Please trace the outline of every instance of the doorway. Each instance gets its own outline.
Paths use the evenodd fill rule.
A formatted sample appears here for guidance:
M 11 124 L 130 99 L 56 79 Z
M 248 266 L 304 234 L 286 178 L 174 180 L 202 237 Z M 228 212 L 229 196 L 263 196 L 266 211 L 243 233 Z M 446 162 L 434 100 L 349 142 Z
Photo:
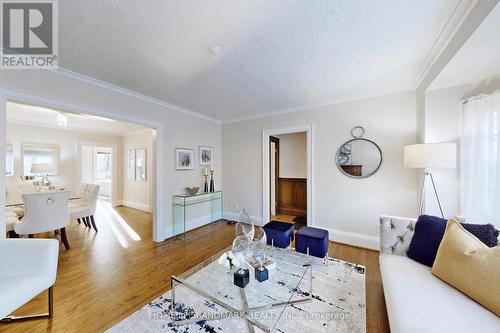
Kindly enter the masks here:
M 81 183 L 90 183 L 99 185 L 99 197 L 104 200 L 111 201 L 113 184 L 113 166 L 114 160 L 112 147 L 107 147 L 83 145 L 82 144 L 80 153 L 81 159 Z
M 263 145 L 263 165 L 265 169 L 263 180 L 263 220 L 264 224 L 271 220 L 277 220 L 295 224 L 297 229 L 305 225 L 313 226 L 312 201 L 312 142 L 311 138 L 312 128 L 308 125 L 297 127 L 268 130 L 264 130 Z
M 271 207 L 270 216 L 271 220 L 275 220 L 294 224 L 297 230 L 306 225 L 307 225 L 307 136 L 306 132 L 299 132 L 295 133 L 289 133 L 270 137 L 270 164 L 271 184 L 270 195 L 271 199 L 270 206 Z

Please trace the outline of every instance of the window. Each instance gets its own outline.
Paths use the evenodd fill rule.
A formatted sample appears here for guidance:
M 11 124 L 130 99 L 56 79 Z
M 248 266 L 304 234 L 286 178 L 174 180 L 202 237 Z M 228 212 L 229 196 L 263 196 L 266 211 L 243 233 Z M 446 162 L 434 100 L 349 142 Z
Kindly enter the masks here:
M 25 176 L 38 175 L 42 174 L 53 175 L 58 175 L 59 157 L 59 146 L 55 145 L 45 145 L 27 144 L 23 144 L 23 172 Z M 42 166 L 43 164 L 43 168 L 32 167 L 36 164 Z M 36 169 L 43 169 L 43 172 L 37 172 Z
M 5 175 L 8 176 L 13 176 L 14 174 L 14 159 L 13 146 L 12 144 L 8 144 L 6 147 L 6 162 Z
M 96 152 L 96 180 L 99 181 L 110 181 L 111 179 L 112 172 L 111 167 L 111 153 L 100 152 Z
M 480 223 L 493 223 L 500 227 L 500 106 L 500 92 L 474 97 L 465 102 L 463 112 L 463 129 L 461 147 L 461 203 L 462 215 L 471 222 Z

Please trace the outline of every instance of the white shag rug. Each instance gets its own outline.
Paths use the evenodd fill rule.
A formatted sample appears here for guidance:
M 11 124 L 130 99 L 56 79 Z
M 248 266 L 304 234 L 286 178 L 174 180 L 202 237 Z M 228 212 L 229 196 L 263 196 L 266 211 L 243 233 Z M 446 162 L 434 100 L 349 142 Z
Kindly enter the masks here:
M 359 333 L 366 332 L 365 267 L 335 259 L 329 257 L 329 266 L 314 262 L 312 267 L 313 277 L 312 302 L 286 306 L 283 313 L 272 332 L 290 333 L 295 332 L 340 332 Z M 145 306 L 107 331 L 111 333 L 125 332 L 136 333 L 172 332 L 177 333 L 191 333 L 198 332 L 219 333 L 250 332 L 247 321 L 240 318 L 231 318 L 207 321 L 200 321 L 193 324 L 178 326 L 172 325 L 171 314 L 187 319 L 201 315 L 214 315 L 228 311 L 183 286 L 176 286 L 176 307 L 172 310 L 171 303 L 171 291 L 166 293 Z M 224 295 L 224 284 L 233 282 L 229 277 L 222 281 L 214 281 L 210 270 L 216 269 L 217 262 L 213 262 L 186 280 L 205 290 L 213 287 L 221 297 L 231 297 L 235 295 Z M 272 292 L 287 292 L 291 295 L 308 296 L 307 287 L 302 285 L 296 286 L 286 286 L 286 275 L 294 272 L 284 272 L 277 269 L 271 271 L 270 274 L 283 274 L 282 283 L 278 282 L 279 286 L 266 288 L 270 292 L 262 296 L 272 298 Z M 280 308 L 261 312 L 264 316 L 258 320 L 273 327 L 275 321 L 272 316 L 279 315 L 284 310 Z M 263 332 L 260 328 L 254 326 L 255 332 Z

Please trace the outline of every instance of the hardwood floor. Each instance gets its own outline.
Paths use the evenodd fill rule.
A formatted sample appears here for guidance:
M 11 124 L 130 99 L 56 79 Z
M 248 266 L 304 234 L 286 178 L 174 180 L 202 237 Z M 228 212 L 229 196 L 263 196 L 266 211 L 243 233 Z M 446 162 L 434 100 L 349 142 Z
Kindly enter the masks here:
M 11 323 L 0 323 L 0 332 L 99 332 L 107 329 L 170 289 L 170 276 L 181 273 L 231 244 L 234 237 L 234 226 L 222 221 L 205 226 L 188 233 L 185 243 L 180 241 L 171 239 L 161 243 L 151 242 L 151 215 L 125 207 L 112 208 L 108 205 L 101 203 L 96 218 L 98 233 L 74 222 L 67 229 L 71 250 L 65 250 L 61 244 L 57 279 L 54 289 L 54 318 Z M 337 243 L 331 243 L 330 256 L 366 266 L 367 332 L 389 332 L 378 263 L 378 253 Z M 43 293 L 16 312 L 17 315 L 46 311 L 47 293 Z

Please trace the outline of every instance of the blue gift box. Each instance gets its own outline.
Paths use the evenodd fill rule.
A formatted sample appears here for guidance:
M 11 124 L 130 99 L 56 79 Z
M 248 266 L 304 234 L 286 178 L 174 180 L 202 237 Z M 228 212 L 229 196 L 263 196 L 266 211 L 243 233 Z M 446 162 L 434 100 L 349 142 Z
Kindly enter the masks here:
M 262 266 L 263 267 L 256 267 L 255 270 L 255 278 L 260 282 L 262 282 L 268 280 L 269 276 L 268 270 L 267 268 Z
M 249 270 L 247 269 L 243 269 L 239 268 L 234 274 L 234 284 L 239 287 L 242 288 L 244 288 L 249 282 Z

